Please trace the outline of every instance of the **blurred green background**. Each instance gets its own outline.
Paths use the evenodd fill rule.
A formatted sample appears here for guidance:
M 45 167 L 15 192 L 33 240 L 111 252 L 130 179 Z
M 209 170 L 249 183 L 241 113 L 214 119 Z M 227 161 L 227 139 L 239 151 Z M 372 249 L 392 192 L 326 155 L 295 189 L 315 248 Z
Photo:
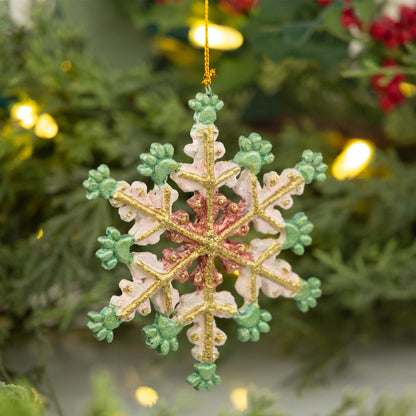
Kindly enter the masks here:
M 236 50 L 225 51 L 211 50 L 211 64 L 218 72 L 211 88 L 226 103 L 216 122 L 229 159 L 238 151 L 238 136 L 257 131 L 274 145 L 275 162 L 266 169 L 280 171 L 299 162 L 304 148 L 322 152 L 329 167 L 327 182 L 311 185 L 286 216 L 303 210 L 314 225 L 313 243 L 304 256 L 285 255 L 301 277 L 319 276 L 324 292 L 317 308 L 304 315 L 291 300 L 262 298 L 262 305 L 272 312 L 271 332 L 255 345 L 240 345 L 233 322 L 220 322 L 230 339 L 221 351 L 219 373 L 230 380 L 215 397 L 221 407 L 230 407 L 228 389 L 258 383 L 250 390 L 248 411 L 224 410 L 222 414 L 273 415 L 410 415 L 414 409 L 405 397 L 404 378 L 385 362 L 402 351 L 407 370 L 416 374 L 415 340 L 416 332 L 416 151 L 416 42 L 416 3 L 404 20 L 401 2 L 356 1 L 274 0 L 252 1 L 210 0 L 210 14 L 213 22 L 236 28 L 244 35 L 244 44 Z M 135 386 L 152 384 L 162 400 L 165 391 L 168 407 L 159 406 L 154 414 L 211 414 L 209 394 L 202 402 L 194 395 L 193 411 L 180 407 L 191 399 L 179 392 L 192 365 L 187 341 L 182 337 L 181 350 L 165 360 L 146 350 L 139 329 L 153 319 L 140 317 L 119 329 L 111 347 L 94 341 L 85 326 L 87 311 L 107 305 L 110 295 L 119 293 L 118 281 L 125 276 L 122 266 L 106 272 L 94 257 L 98 238 L 110 224 L 127 233 L 128 228 L 104 200 L 86 201 L 82 183 L 90 170 L 105 162 L 117 180 L 142 180 L 136 170 L 140 156 L 155 140 L 174 144 L 178 160 L 186 160 L 182 150 L 194 120 L 186 102 L 202 89 L 203 53 L 187 41 L 191 23 L 203 17 L 203 0 L 164 1 L 140 0 L 1 0 L 0 5 L 0 337 L 1 356 L 0 415 L 72 414 L 103 416 L 146 414 L 134 399 Z M 380 370 L 374 378 L 399 381 L 392 398 L 367 402 L 362 393 L 332 394 L 327 407 L 312 404 L 302 411 L 295 405 L 299 388 L 313 397 L 315 387 L 323 394 L 337 379 L 339 371 L 349 372 L 348 362 L 364 362 L 369 351 L 383 351 L 373 365 Z M 343 181 L 334 177 L 333 164 L 355 138 L 364 139 L 373 151 L 369 164 Z M 293 409 L 271 410 L 280 388 L 269 380 L 284 367 L 278 378 L 292 398 Z M 396 3 L 398 14 L 392 22 L 382 20 L 384 38 L 404 37 L 395 48 L 375 38 L 374 23 L 390 13 Z M 20 105 L 28 105 L 39 116 L 38 124 L 26 125 L 15 114 Z M 118 361 L 131 363 L 130 387 L 121 388 Z M 105 369 L 92 374 L 92 387 L 78 392 L 77 384 L 87 385 L 85 371 L 97 365 Z M 234 353 L 243 359 L 248 372 L 238 373 Z M 228 276 L 223 286 L 230 290 L 236 277 Z M 45 126 L 39 125 L 40 114 L 50 114 Z M 158 255 L 170 242 L 164 240 L 155 250 Z M 58 133 L 44 139 L 54 126 L 58 126 Z M 259 387 L 268 387 L 271 393 L 260 393 Z M 351 23 L 345 19 L 352 14 L 357 19 Z M 258 364 L 263 354 L 268 364 Z M 395 66 L 385 67 L 387 61 L 395 61 Z

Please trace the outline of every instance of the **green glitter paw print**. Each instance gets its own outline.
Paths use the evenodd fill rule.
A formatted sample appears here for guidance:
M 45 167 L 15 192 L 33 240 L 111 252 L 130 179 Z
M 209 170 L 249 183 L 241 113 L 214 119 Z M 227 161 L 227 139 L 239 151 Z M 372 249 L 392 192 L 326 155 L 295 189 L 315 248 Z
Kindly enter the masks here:
M 145 153 L 140 155 L 140 159 L 144 162 L 137 167 L 138 172 L 144 176 L 150 176 L 154 183 L 160 186 L 165 184 L 169 175 L 178 170 L 178 163 L 172 159 L 174 152 L 174 147 L 170 144 L 152 143 L 150 147 L 150 153 Z
M 217 117 L 216 115 L 217 111 L 221 110 L 224 105 L 223 101 L 219 100 L 217 95 L 208 93 L 197 93 L 195 99 L 191 99 L 188 103 L 190 108 L 194 111 L 194 120 L 203 124 L 208 125 L 214 123 Z
M 112 227 L 107 227 L 106 232 L 106 236 L 99 236 L 98 241 L 103 247 L 96 252 L 96 256 L 102 263 L 102 267 L 107 270 L 113 269 L 117 264 L 119 262 L 126 264 L 130 263 L 133 259 L 133 258 L 130 252 L 130 248 L 134 241 L 134 237 L 128 234 L 122 236 L 116 228 Z
M 255 303 L 251 303 L 245 307 L 242 311 L 239 311 L 238 316 L 234 319 L 240 327 L 237 333 L 238 339 L 243 342 L 251 341 L 256 342 L 260 339 L 260 333 L 267 333 L 270 331 L 270 327 L 268 323 L 272 318 L 271 314 L 266 310 L 260 310 L 259 306 Z
M 155 349 L 163 355 L 167 355 L 171 351 L 178 351 L 178 343 L 177 336 L 183 327 L 180 323 L 171 320 L 165 315 L 156 312 L 155 322 L 151 325 L 145 326 L 142 331 L 146 338 L 146 345 L 150 348 Z
M 316 153 L 310 150 L 305 150 L 302 155 L 302 161 L 298 163 L 295 167 L 301 174 L 306 184 L 310 184 L 314 180 L 321 182 L 325 180 L 326 178 L 325 172 L 328 166 L 322 162 L 323 158 L 321 153 Z
M 114 337 L 113 330 L 120 326 L 122 321 L 117 317 L 113 306 L 109 306 L 103 308 L 99 313 L 94 311 L 90 311 L 87 315 L 91 320 L 87 323 L 87 326 L 92 332 L 94 336 L 97 340 L 101 341 L 105 339 L 109 343 L 111 343 Z
M 309 235 L 313 230 L 314 226 L 308 219 L 304 213 L 301 212 L 294 215 L 292 219 L 288 220 L 285 227 L 286 237 L 283 245 L 283 249 L 291 249 L 295 254 L 299 255 L 303 255 L 305 250 L 304 247 L 311 245 L 312 239 Z
M 235 156 L 233 161 L 241 166 L 245 166 L 246 167 L 257 175 L 265 164 L 273 162 L 275 156 L 270 152 L 272 148 L 272 144 L 268 141 L 262 139 L 260 135 L 256 133 L 251 133 L 248 138 L 240 135 L 239 142 L 240 151 Z
M 187 377 L 187 382 L 194 387 L 197 391 L 208 390 L 213 390 L 214 386 L 221 383 L 221 377 L 215 374 L 216 368 L 216 364 L 211 362 L 205 363 L 196 362 L 194 365 L 194 373 Z
M 295 297 L 296 304 L 300 311 L 307 312 L 310 308 L 314 308 L 317 304 L 317 299 L 322 295 L 321 286 L 321 281 L 315 277 L 311 277 L 306 281 L 302 280 L 302 289 Z
M 83 186 L 87 189 L 86 199 L 92 200 L 101 197 L 107 199 L 113 196 L 114 192 L 117 187 L 117 183 L 114 179 L 110 177 L 110 171 L 107 165 L 102 164 L 95 170 L 90 170 L 89 172 L 88 179 L 83 182 Z

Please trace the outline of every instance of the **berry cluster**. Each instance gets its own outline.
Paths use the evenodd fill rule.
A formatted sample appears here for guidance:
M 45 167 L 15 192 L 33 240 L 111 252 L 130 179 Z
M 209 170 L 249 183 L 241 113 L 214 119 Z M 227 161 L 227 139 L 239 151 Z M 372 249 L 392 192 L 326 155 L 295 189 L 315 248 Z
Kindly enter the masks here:
M 368 32 L 369 38 L 382 43 L 387 49 L 397 49 L 406 44 L 416 41 L 416 6 L 412 8 L 407 5 L 401 5 L 399 11 L 399 16 L 396 20 L 386 15 L 382 15 L 374 19 L 369 25 Z M 406 98 L 401 89 L 400 84 L 405 81 L 405 74 L 397 73 L 391 78 L 384 74 L 377 74 L 372 77 L 370 81 L 370 85 L 376 93 L 378 98 L 380 107 L 383 111 L 388 112 L 392 110 L 398 105 L 404 102 Z M 352 0 L 343 0 L 347 7 L 341 11 L 340 22 L 344 27 L 349 29 L 354 28 L 363 30 L 362 22 L 351 4 Z M 398 66 L 396 62 L 392 60 L 385 60 L 381 66 L 385 68 Z M 329 6 L 334 0 L 318 0 L 319 4 L 324 7 Z
M 383 111 L 388 112 L 394 109 L 398 105 L 404 101 L 405 101 L 405 97 L 402 92 L 400 88 L 400 84 L 405 81 L 405 74 L 396 74 L 387 84 L 385 81 L 385 75 L 377 74 L 371 78 L 370 84 L 376 93 L 377 94 L 380 106 Z M 383 62 L 382 67 L 394 67 L 398 64 L 391 60 Z
M 371 23 L 369 33 L 372 38 L 383 43 L 387 48 L 394 49 L 398 48 L 408 43 L 416 40 L 416 7 L 412 7 L 405 5 L 400 6 L 399 18 L 397 21 L 388 16 L 384 15 L 379 17 Z M 351 5 L 352 0 L 343 0 L 348 7 L 344 8 L 341 13 L 340 20 L 342 25 L 347 28 L 354 26 L 362 29 L 362 21 Z M 319 4 L 324 7 L 331 4 L 334 0 L 318 0 Z
M 387 16 L 381 16 L 371 24 L 370 30 L 370 34 L 374 39 L 383 43 L 387 48 L 396 49 L 406 44 L 416 40 L 416 8 L 411 8 L 411 7 L 401 5 L 399 18 L 398 22 Z

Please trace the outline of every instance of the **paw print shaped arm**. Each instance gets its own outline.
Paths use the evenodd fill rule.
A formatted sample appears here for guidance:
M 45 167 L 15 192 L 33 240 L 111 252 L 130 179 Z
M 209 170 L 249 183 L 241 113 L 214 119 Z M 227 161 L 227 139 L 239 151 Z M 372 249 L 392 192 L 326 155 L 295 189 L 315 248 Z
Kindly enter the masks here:
M 90 312 L 86 315 L 91 319 L 87 324 L 87 326 L 92 332 L 95 338 L 100 341 L 105 340 L 109 343 L 111 343 L 114 337 L 113 330 L 120 326 L 122 321 L 117 317 L 113 306 L 109 306 L 103 308 L 100 313 L 93 311 Z
M 117 229 L 113 227 L 107 227 L 106 232 L 106 236 L 102 236 L 98 238 L 98 241 L 101 245 L 103 247 L 96 252 L 96 256 L 102 263 L 102 267 L 107 270 L 113 269 L 117 264 L 119 262 L 126 264 L 130 263 L 133 259 L 133 258 L 130 252 L 130 247 L 134 241 L 134 237 L 128 234 L 122 236 Z
M 144 176 L 150 176 L 154 183 L 160 186 L 165 184 L 169 175 L 178 169 L 178 163 L 172 159 L 174 152 L 173 145 L 169 144 L 152 143 L 150 147 L 150 153 L 145 153 L 140 155 L 140 159 L 144 162 L 137 167 L 138 172 Z
M 273 162 L 274 156 L 271 152 L 272 146 L 270 142 L 262 139 L 260 135 L 256 133 L 251 133 L 248 138 L 240 135 L 239 142 L 240 151 L 236 155 L 233 161 L 241 166 L 245 166 L 252 172 L 255 174 L 259 173 L 261 169 L 265 164 Z
M 214 94 L 210 93 L 197 93 L 195 99 L 191 99 L 188 103 L 190 108 L 194 111 L 194 120 L 201 123 L 205 125 L 211 124 L 215 122 L 217 117 L 216 112 L 222 109 L 224 105 L 223 101 L 219 100 L 218 96 Z
M 321 286 L 321 281 L 315 277 L 310 277 L 307 281 L 303 280 L 302 283 L 302 288 L 300 292 L 294 298 L 296 302 L 297 307 L 303 312 L 307 312 L 310 308 L 314 308 L 317 304 L 317 299 L 322 295 Z
M 257 342 L 260 338 L 260 333 L 267 333 L 270 331 L 270 327 L 268 323 L 272 317 L 270 313 L 266 310 L 260 310 L 259 306 L 255 302 L 250 304 L 246 305 L 243 309 L 238 312 L 238 315 L 235 319 L 239 326 L 238 333 L 238 337 L 240 341 L 245 342 L 249 341 Z
M 204 363 L 196 362 L 194 365 L 194 373 L 187 377 L 187 382 L 194 387 L 197 391 L 207 390 L 212 391 L 216 384 L 221 384 L 221 377 L 215 373 L 216 367 L 215 363 Z
M 305 150 L 302 155 L 302 161 L 298 163 L 295 167 L 301 174 L 306 184 L 310 184 L 314 180 L 321 182 L 326 179 L 325 171 L 326 172 L 328 166 L 322 162 L 323 160 L 322 154 L 318 152 L 314 152 L 310 150 Z
M 163 355 L 167 355 L 171 351 L 177 351 L 178 347 L 178 343 L 177 336 L 183 327 L 179 322 L 171 320 L 165 315 L 156 312 L 156 315 L 154 323 L 143 328 L 142 331 L 146 338 L 146 345 L 150 348 L 155 349 Z
M 312 239 L 309 235 L 313 230 L 313 224 L 309 221 L 307 217 L 304 213 L 301 212 L 296 214 L 293 218 L 287 221 L 285 227 L 286 237 L 282 249 L 291 249 L 295 254 L 299 255 L 303 255 L 305 251 L 304 247 L 308 246 L 312 243 Z
M 83 185 L 87 190 L 86 198 L 90 200 L 100 197 L 107 199 L 111 198 L 114 192 L 117 187 L 117 183 L 114 179 L 110 177 L 110 171 L 107 165 L 102 164 L 95 170 L 90 170 L 88 177 L 83 183 Z

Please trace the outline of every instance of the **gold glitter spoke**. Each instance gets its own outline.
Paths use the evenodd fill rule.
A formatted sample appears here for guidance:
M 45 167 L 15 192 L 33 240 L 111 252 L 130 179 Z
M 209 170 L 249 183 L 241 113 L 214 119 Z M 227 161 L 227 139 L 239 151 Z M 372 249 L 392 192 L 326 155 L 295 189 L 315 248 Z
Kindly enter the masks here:
M 201 359 L 199 360 L 202 362 L 210 362 L 215 360 L 214 355 L 214 333 L 213 335 L 214 329 L 214 315 L 208 312 L 204 314 L 204 328 L 205 332 L 204 347 Z
M 170 314 L 173 312 L 172 295 L 171 296 L 170 282 L 168 282 L 163 285 L 163 289 L 166 300 L 166 303 L 167 313 Z
M 181 318 L 180 321 L 183 325 L 185 325 L 189 324 L 193 321 L 200 315 L 204 313 L 206 309 L 206 305 L 202 304 L 194 308 Z
M 207 184 L 207 178 L 191 172 L 183 171 L 182 172 L 181 170 L 176 173 L 176 176 L 189 180 L 193 182 L 198 183 L 204 186 L 208 185 Z
M 219 254 L 225 258 L 232 260 L 241 265 L 249 268 L 253 275 L 259 275 L 275 282 L 287 289 L 291 290 L 298 293 L 301 289 L 300 278 L 298 282 L 294 282 L 287 278 L 278 275 L 263 267 L 261 264 L 264 260 L 260 262 L 259 260 L 255 262 L 239 257 L 238 255 L 222 247 L 219 251 Z M 264 259 L 273 255 L 273 250 L 278 251 L 281 249 L 280 244 L 276 242 L 266 250 L 267 254 Z
M 235 175 L 239 173 L 240 169 L 240 167 L 234 167 L 221 175 L 216 179 L 215 184 L 215 188 L 216 188 L 223 182 Z
M 263 251 L 259 258 L 257 259 L 256 264 L 261 265 L 265 260 L 278 252 L 280 252 L 282 248 L 282 245 L 277 241 L 274 242 L 274 243 L 270 245 L 267 249 Z
M 138 238 L 137 238 L 135 243 L 139 242 L 149 237 L 153 234 L 161 229 L 162 229 L 162 225 L 159 223 L 158 225 L 153 228 L 149 230 Z
M 133 301 L 119 313 L 117 315 L 120 319 L 125 320 L 144 302 L 150 298 L 156 291 L 160 289 L 162 285 L 160 281 L 157 281 L 151 286 L 137 298 Z
M 232 316 L 236 315 L 238 311 L 236 310 L 238 309 L 231 305 L 223 305 L 215 304 L 215 307 L 217 311 L 226 313 Z
M 263 213 L 257 216 L 267 222 L 274 227 L 276 231 L 279 232 L 283 230 L 284 229 L 283 225 L 266 214 L 264 213 Z

